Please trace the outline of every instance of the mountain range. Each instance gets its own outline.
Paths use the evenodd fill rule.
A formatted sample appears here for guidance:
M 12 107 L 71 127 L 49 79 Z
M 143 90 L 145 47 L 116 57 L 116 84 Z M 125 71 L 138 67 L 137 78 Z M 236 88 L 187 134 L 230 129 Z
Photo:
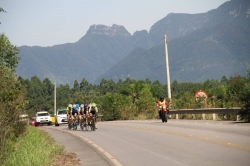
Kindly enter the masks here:
M 79 81 L 83 78 L 87 79 L 90 83 L 98 84 L 102 78 L 116 80 L 129 78 L 157 80 L 165 84 L 166 80 L 166 72 L 164 43 L 163 36 L 166 31 L 167 39 L 171 83 L 174 79 L 181 82 L 199 82 L 208 79 L 219 79 L 223 76 L 245 75 L 246 71 L 250 69 L 250 1 L 246 0 L 232 0 L 226 2 L 217 8 L 205 13 L 195 14 L 190 14 L 172 13 L 157 22 L 150 28 L 149 32 L 145 30 L 137 31 L 133 34 L 129 33 L 124 26 L 114 24 L 113 26 L 97 25 L 91 25 L 87 33 L 76 42 L 57 45 L 51 47 L 27 46 L 17 47 L 21 51 L 18 55 L 21 59 L 16 70 L 17 74 L 25 78 L 29 78 L 35 75 L 42 79 L 47 77 L 60 84 L 68 83 L 72 85 L 75 79 Z

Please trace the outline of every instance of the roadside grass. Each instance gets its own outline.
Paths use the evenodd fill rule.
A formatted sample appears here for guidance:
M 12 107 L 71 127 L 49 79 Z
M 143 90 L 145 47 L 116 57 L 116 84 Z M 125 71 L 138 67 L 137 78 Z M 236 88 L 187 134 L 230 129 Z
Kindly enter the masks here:
M 11 154 L 9 156 L 4 164 L 4 166 L 14 166 L 12 165 L 19 166 L 43 166 L 48 165 L 53 162 L 52 161 L 54 157 L 60 155 L 58 154 L 62 154 L 64 150 L 63 146 L 60 146 L 54 143 L 54 140 L 45 133 L 37 128 L 31 126 L 27 126 L 27 130 L 23 135 L 19 137 L 17 142 L 15 146 L 15 151 Z

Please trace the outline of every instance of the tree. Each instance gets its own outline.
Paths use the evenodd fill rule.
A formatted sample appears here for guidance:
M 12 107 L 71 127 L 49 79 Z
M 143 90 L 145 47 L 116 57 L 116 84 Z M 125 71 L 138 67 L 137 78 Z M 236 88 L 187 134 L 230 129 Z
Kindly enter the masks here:
M 240 106 L 241 104 L 240 97 L 244 90 L 245 85 L 245 81 L 242 76 L 236 75 L 238 76 L 232 77 L 230 78 L 229 82 L 228 91 L 227 91 L 229 98 L 228 100 L 230 100 L 230 106 Z
M 66 108 L 68 105 L 69 104 L 73 102 L 71 98 L 71 90 L 69 84 L 65 84 L 67 85 L 59 85 L 61 86 L 57 87 L 56 93 L 57 91 L 57 108 Z
M 150 90 L 154 98 L 158 98 L 157 99 L 161 96 L 162 96 L 163 92 L 163 88 L 161 83 L 157 80 L 153 82 L 150 86 Z
M 89 86 L 88 88 L 89 84 L 88 82 L 84 77 L 80 83 L 80 91 L 86 93 L 89 91 Z
M 118 93 L 111 94 L 113 93 L 109 93 L 105 95 L 104 95 L 101 100 L 100 113 L 103 114 L 105 119 L 108 120 L 124 119 L 128 119 L 132 117 L 134 112 L 131 108 L 131 102 L 129 97 Z
M 250 122 L 250 73 L 248 70 L 247 75 L 248 73 L 248 79 L 247 77 L 246 82 L 243 88 L 242 94 L 240 95 L 240 99 L 243 105 L 242 108 L 243 108 L 239 113 L 239 114 L 241 117 L 241 119 L 247 121 L 245 122 Z
M 221 78 L 221 79 L 220 83 L 226 85 L 228 81 L 228 80 L 225 75 Z
M 14 150 L 15 140 L 25 129 L 25 126 L 21 124 L 19 120 L 19 116 L 23 107 L 24 96 L 25 90 L 24 90 L 22 85 L 21 84 L 17 79 L 16 75 L 13 71 L 13 70 L 9 68 L 2 64 L 0 64 L 0 119 L 0 165 L 2 165 L 6 155 L 11 151 Z
M 136 103 L 136 105 L 138 109 L 138 113 L 143 115 L 147 118 L 152 118 L 156 116 L 155 112 L 156 114 L 154 107 L 155 109 L 155 103 L 154 99 L 150 90 L 150 86 L 148 84 L 144 84 L 143 88 L 138 92 L 140 97 L 139 98 Z
M 43 104 L 45 101 L 45 99 L 43 95 L 43 85 L 39 78 L 37 76 L 33 76 L 30 81 L 27 85 L 26 87 L 27 91 L 27 95 L 26 97 L 29 102 L 28 106 L 27 104 L 27 109 L 30 110 L 29 112 L 34 114 L 36 112 L 34 111 L 42 110 L 43 108 Z
M 213 95 L 211 95 L 216 97 L 211 99 L 214 100 L 212 101 L 213 103 L 213 107 L 222 108 L 224 107 L 224 103 L 226 99 L 226 94 L 227 96 L 226 91 L 226 87 L 222 84 L 223 85 L 219 85 L 218 87 L 212 89 L 212 91 Z M 216 99 L 217 99 L 217 101 L 213 101 Z
M 1 35 L 0 33 L 0 63 L 4 64 L 5 65 L 9 68 L 13 70 L 15 70 L 20 59 L 21 58 L 16 56 L 19 52 L 19 50 L 15 47 L 17 46 L 12 45 L 8 39 L 3 32 Z
M 54 100 L 54 86 L 48 78 L 45 78 L 42 83 L 43 85 L 43 94 L 44 100 L 43 109 L 46 110 L 51 110 L 49 109 L 53 108 Z
M 4 11 L 4 9 L 0 7 L 0 12 L 5 12 L 6 13 L 6 11 Z M 1 25 L 1 21 L 0 23 Z
M 73 95 L 75 93 L 80 92 L 80 86 L 77 80 L 74 80 L 74 82 L 72 91 Z

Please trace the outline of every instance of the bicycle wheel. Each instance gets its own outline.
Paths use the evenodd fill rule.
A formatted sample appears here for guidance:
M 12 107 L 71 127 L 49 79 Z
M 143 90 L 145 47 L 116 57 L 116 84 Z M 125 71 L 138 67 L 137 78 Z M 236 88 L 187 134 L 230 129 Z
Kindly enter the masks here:
M 82 118 L 80 121 L 80 126 L 81 130 L 84 130 L 84 120 Z
M 77 130 L 77 123 L 75 121 L 73 124 L 73 130 Z
M 165 122 L 169 121 L 168 120 L 168 115 L 169 114 L 165 113 Z
M 86 117 L 85 126 L 85 130 L 88 131 L 90 126 L 89 127 L 88 120 Z
M 163 111 L 161 111 L 161 119 L 164 124 L 165 121 L 165 116 Z
M 84 128 L 82 123 L 80 123 L 80 127 L 82 131 Z
M 68 129 L 71 130 L 72 128 L 73 127 L 71 122 L 69 123 L 68 124 Z
M 92 130 L 95 131 L 95 121 L 93 117 L 92 122 Z
M 87 123 L 85 129 L 87 131 L 88 131 L 90 127 Z

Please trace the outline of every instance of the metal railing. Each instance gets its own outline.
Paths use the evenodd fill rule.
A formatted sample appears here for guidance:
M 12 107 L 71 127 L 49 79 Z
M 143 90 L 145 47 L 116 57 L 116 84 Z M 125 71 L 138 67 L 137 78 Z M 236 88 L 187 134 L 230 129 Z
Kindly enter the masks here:
M 170 114 L 204 114 L 202 113 L 209 114 L 214 113 L 221 114 L 226 113 L 224 114 L 229 113 L 237 113 L 242 109 L 239 107 L 233 107 L 231 108 L 205 108 L 189 109 L 178 109 L 170 110 Z
M 202 114 L 203 119 L 205 119 L 205 115 L 208 114 L 213 114 L 213 120 L 216 120 L 216 114 L 224 114 L 231 113 L 235 113 L 239 114 L 237 113 L 243 109 L 239 107 L 233 107 L 231 108 L 205 108 L 189 109 L 178 109 L 170 110 L 170 115 L 176 114 L 176 119 L 178 119 L 178 114 Z M 239 115 L 237 115 L 237 121 L 239 121 Z

